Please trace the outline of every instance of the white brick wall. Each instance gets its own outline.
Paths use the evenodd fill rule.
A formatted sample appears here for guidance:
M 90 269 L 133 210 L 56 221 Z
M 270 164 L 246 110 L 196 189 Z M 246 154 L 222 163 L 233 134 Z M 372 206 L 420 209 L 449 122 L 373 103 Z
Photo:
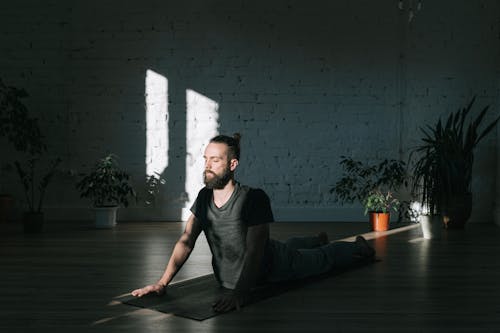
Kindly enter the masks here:
M 168 166 L 164 175 L 168 182 L 154 207 L 135 206 L 119 212 L 121 219 L 162 220 L 179 220 L 186 204 L 197 192 L 199 188 L 186 188 L 186 90 L 195 91 L 218 104 L 218 132 L 230 134 L 237 131 L 243 134 L 241 164 L 237 175 L 242 182 L 265 189 L 272 199 L 277 219 L 283 220 L 364 220 L 359 207 L 339 207 L 328 192 L 340 175 L 338 164 L 340 155 L 350 155 L 360 159 L 396 158 L 405 154 L 418 138 L 418 127 L 462 106 L 474 93 L 479 95 L 477 106 L 492 104 L 498 108 L 500 61 L 500 4 L 494 0 L 463 2 L 450 1 L 426 2 L 410 26 L 394 1 L 235 1 L 70 1 L 24 1 L 0 3 L 0 76 L 6 83 L 26 88 L 31 95 L 27 105 L 40 119 L 50 147 L 50 155 L 63 157 L 63 169 L 83 171 L 108 152 L 116 153 L 140 189 L 146 170 L 145 77 L 149 69 L 168 79 Z M 495 133 L 480 146 L 477 156 L 473 221 L 490 221 L 495 196 L 496 142 Z M 62 173 L 49 189 L 46 211 L 50 218 L 78 219 L 91 217 L 74 189 L 75 178 Z M 4 175 L 4 188 L 21 198 L 15 178 Z

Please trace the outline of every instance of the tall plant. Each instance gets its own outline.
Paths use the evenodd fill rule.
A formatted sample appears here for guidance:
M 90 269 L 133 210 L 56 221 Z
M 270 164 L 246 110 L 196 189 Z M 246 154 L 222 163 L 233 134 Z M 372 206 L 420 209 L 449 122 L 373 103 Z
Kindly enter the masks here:
M 489 106 L 484 107 L 474 119 L 467 121 L 476 99 L 475 95 L 467 106 L 449 115 L 444 123 L 439 119 L 435 126 L 421 127 L 422 136 L 422 144 L 414 149 L 411 156 L 415 154 L 419 155 L 413 167 L 414 182 L 413 191 L 419 195 L 423 204 L 427 206 L 430 213 L 441 213 L 445 206 L 449 205 L 454 197 L 471 193 L 472 173 L 474 158 L 474 150 L 480 141 L 495 128 L 500 118 L 498 116 L 481 130 L 480 127 L 487 113 Z
M 46 190 L 56 171 L 57 167 L 61 161 L 59 158 L 53 161 L 46 172 L 42 176 L 36 175 L 36 165 L 39 159 L 33 157 L 28 160 L 26 169 L 17 160 L 15 164 L 17 172 L 22 184 L 29 210 L 32 213 L 39 213 L 41 212 Z
M 37 166 L 40 160 L 47 151 L 47 148 L 37 119 L 30 116 L 27 108 L 23 101 L 29 94 L 23 89 L 5 85 L 0 78 L 0 137 L 5 137 L 15 150 L 28 155 L 26 163 L 14 162 L 16 170 L 22 185 L 27 203 L 29 212 L 34 213 L 39 213 L 41 212 L 46 190 L 56 171 L 56 169 L 60 162 L 59 158 L 52 162 L 44 174 L 40 174 Z M 0 166 L 2 171 L 9 168 L 6 166 Z
M 5 85 L 0 78 L 0 137 L 3 136 L 10 142 L 17 151 L 29 153 L 32 155 L 39 154 L 45 151 L 46 149 L 37 119 L 29 116 L 28 110 L 22 100 L 29 96 L 25 90 Z

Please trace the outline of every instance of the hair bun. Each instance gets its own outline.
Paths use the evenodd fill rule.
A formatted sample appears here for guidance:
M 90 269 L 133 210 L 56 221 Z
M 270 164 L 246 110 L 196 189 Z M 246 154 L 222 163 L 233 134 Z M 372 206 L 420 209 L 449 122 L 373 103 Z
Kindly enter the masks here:
M 241 139 L 241 134 L 239 133 L 234 133 L 233 136 L 234 139 L 239 143 Z

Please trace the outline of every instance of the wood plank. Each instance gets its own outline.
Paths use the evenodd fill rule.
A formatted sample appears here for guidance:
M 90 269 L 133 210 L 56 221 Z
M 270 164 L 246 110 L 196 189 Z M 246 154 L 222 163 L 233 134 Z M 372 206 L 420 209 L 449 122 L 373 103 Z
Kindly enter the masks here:
M 113 230 L 93 230 L 89 224 L 59 223 L 48 223 L 45 233 L 38 235 L 24 235 L 19 225 L 8 223 L 0 225 L 1 240 L 0 245 L 0 329 L 5 332 L 33 329 L 40 331 L 51 329 L 98 329 L 108 332 L 120 331 L 233 332 L 304 332 L 385 330 L 383 331 L 495 331 L 500 325 L 500 267 L 498 263 L 500 252 L 500 229 L 492 224 L 470 224 L 463 230 L 447 231 L 440 240 L 423 240 L 417 224 L 380 234 L 368 232 L 366 223 L 275 223 L 272 227 L 272 236 L 279 239 L 301 235 L 313 235 L 322 230 L 328 231 L 331 239 L 344 238 L 364 233 L 376 249 L 382 262 L 303 287 L 246 307 L 241 310 L 199 322 L 143 309 L 137 309 L 113 302 L 114 298 L 159 278 L 174 244 L 182 230 L 182 223 L 121 223 Z M 211 273 L 210 252 L 203 236 L 176 281 Z

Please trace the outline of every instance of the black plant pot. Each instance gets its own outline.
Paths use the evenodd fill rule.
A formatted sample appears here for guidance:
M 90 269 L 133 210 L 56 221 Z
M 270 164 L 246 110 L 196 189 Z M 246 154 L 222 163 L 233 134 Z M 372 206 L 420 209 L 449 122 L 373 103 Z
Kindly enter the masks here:
M 451 198 L 449 202 L 443 210 L 443 221 L 446 229 L 463 229 L 466 223 L 471 216 L 472 206 L 472 193 L 463 193 L 465 194 L 456 195 Z
M 13 200 L 12 196 L 4 194 L 0 194 L 0 223 L 4 223 L 9 221 L 12 209 L 13 204 Z
M 44 217 L 43 213 L 41 212 L 25 212 L 23 218 L 24 233 L 31 234 L 41 233 L 43 231 Z

